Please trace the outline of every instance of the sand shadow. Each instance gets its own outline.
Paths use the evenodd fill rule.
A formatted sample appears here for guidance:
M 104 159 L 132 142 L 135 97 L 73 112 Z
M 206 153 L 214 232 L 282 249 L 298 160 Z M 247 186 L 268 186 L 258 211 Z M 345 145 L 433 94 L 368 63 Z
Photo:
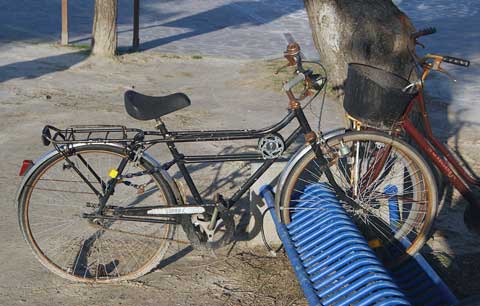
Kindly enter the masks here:
M 74 65 L 79 63 L 86 59 L 89 55 L 89 51 L 76 51 L 78 52 L 68 53 L 39 58 L 32 60 L 25 61 L 8 64 L 0 67 L 0 83 L 2 83 L 12 79 L 34 79 L 49 74 L 62 71 L 67 70 Z

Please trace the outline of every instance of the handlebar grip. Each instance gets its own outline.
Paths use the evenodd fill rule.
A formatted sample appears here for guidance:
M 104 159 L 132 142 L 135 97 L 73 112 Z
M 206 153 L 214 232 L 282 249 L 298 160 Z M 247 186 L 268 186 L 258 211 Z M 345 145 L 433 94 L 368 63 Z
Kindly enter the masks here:
M 418 31 L 413 33 L 412 36 L 413 38 L 417 38 L 423 36 L 430 35 L 436 33 L 436 31 L 437 31 L 435 27 L 430 27 L 428 28 L 422 29 Z
M 283 87 L 285 91 L 291 90 L 291 89 L 299 83 L 305 80 L 305 76 L 303 73 L 299 73 L 297 76 L 285 84 L 284 85 Z
M 447 56 L 443 56 L 443 62 L 444 62 L 461 66 L 468 67 L 469 67 L 470 63 L 470 61 L 468 60 L 458 58 Z

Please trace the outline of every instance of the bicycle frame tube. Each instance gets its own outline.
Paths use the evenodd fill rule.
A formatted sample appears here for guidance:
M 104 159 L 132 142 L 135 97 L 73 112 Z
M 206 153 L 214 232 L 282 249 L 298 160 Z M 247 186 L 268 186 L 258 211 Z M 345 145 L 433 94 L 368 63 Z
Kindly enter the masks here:
M 250 130 L 246 129 L 242 130 L 207 130 L 185 131 L 168 131 L 163 123 L 158 124 L 159 132 L 155 131 L 145 131 L 144 136 L 159 136 L 162 138 L 143 141 L 145 145 L 151 145 L 149 144 L 164 143 L 198 142 L 217 141 L 225 141 L 238 140 L 257 139 L 272 133 L 276 133 L 284 128 L 297 116 L 296 112 L 289 110 L 288 114 L 279 122 L 268 127 L 256 130 Z
M 240 187 L 231 198 L 226 201 L 230 206 L 237 202 L 245 193 L 259 178 L 262 175 L 269 169 L 272 164 L 282 159 L 283 158 L 278 158 L 266 160 L 259 154 L 239 154 L 217 155 L 207 155 L 185 156 L 178 152 L 173 142 L 167 144 L 182 175 L 183 176 L 188 187 L 197 204 L 202 205 L 204 202 L 188 170 L 184 164 L 199 163 L 226 162 L 233 161 L 263 161 L 263 163 Z M 285 141 L 285 150 L 289 148 L 296 138 L 302 131 L 302 127 L 297 127 Z

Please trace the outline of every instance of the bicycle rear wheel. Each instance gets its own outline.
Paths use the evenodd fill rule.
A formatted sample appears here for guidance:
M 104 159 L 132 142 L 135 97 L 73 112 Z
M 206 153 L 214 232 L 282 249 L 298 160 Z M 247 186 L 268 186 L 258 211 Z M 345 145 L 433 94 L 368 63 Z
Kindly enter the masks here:
M 93 220 L 82 217 L 83 213 L 92 213 L 99 207 L 99 199 L 70 165 L 63 154 L 57 153 L 38 168 L 29 179 L 19 198 L 18 214 L 20 226 L 24 237 L 41 263 L 55 274 L 73 281 L 106 283 L 116 281 L 134 279 L 143 275 L 156 267 L 165 254 L 174 231 L 174 225 L 166 224 L 111 220 Z M 154 174 L 131 178 L 117 184 L 113 194 L 108 201 L 107 206 L 124 207 L 137 207 L 157 205 L 174 205 L 175 199 L 165 179 L 158 172 Z M 75 147 L 66 153 L 68 158 L 97 190 L 102 190 L 108 178 L 109 169 L 116 169 L 125 155 L 124 149 L 110 145 L 85 145 Z M 138 163 L 129 162 L 123 174 L 137 172 L 154 167 L 142 158 Z
M 328 162 L 327 166 L 321 167 L 312 149 L 298 160 L 285 180 L 278 203 L 277 212 L 284 223 L 290 223 L 292 215 L 301 210 L 304 190 L 310 185 L 328 181 L 324 174 L 325 167 L 329 167 L 337 183 L 355 204 L 355 208 L 346 203 L 342 203 L 344 208 L 370 242 L 377 247 L 387 263 L 392 264 L 402 261 L 419 250 L 426 242 L 435 217 L 437 201 L 437 193 L 434 176 L 423 158 L 406 143 L 377 132 L 351 132 L 328 140 L 322 149 Z M 318 202 L 318 209 L 322 209 L 321 201 Z M 306 209 L 312 209 L 311 205 Z

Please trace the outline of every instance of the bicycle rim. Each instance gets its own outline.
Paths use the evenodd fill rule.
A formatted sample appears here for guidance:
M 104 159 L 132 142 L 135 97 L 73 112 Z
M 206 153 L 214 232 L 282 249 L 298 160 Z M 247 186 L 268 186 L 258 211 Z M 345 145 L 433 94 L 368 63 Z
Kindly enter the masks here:
M 65 278 L 76 281 L 105 283 L 136 278 L 148 272 L 156 266 L 166 251 L 174 229 L 172 225 L 163 224 L 113 220 L 90 220 L 82 217 L 82 213 L 93 213 L 98 206 L 98 198 L 82 179 L 68 164 L 62 154 L 57 154 L 37 170 L 28 183 L 20 198 L 19 217 L 22 231 L 26 240 L 41 263 L 53 272 Z M 156 205 L 171 205 L 174 200 L 166 184 L 159 175 L 155 174 L 128 179 L 130 186 L 121 183 L 117 184 L 115 191 L 107 204 L 119 207 L 138 207 Z M 101 191 L 101 181 L 107 182 L 109 170 L 117 168 L 123 155 L 122 149 L 99 145 L 90 145 L 74 149 L 75 153 L 68 157 L 95 187 Z M 128 163 L 124 173 L 131 173 L 153 167 L 142 160 L 139 164 Z M 98 177 L 91 172 L 88 167 L 94 170 Z

